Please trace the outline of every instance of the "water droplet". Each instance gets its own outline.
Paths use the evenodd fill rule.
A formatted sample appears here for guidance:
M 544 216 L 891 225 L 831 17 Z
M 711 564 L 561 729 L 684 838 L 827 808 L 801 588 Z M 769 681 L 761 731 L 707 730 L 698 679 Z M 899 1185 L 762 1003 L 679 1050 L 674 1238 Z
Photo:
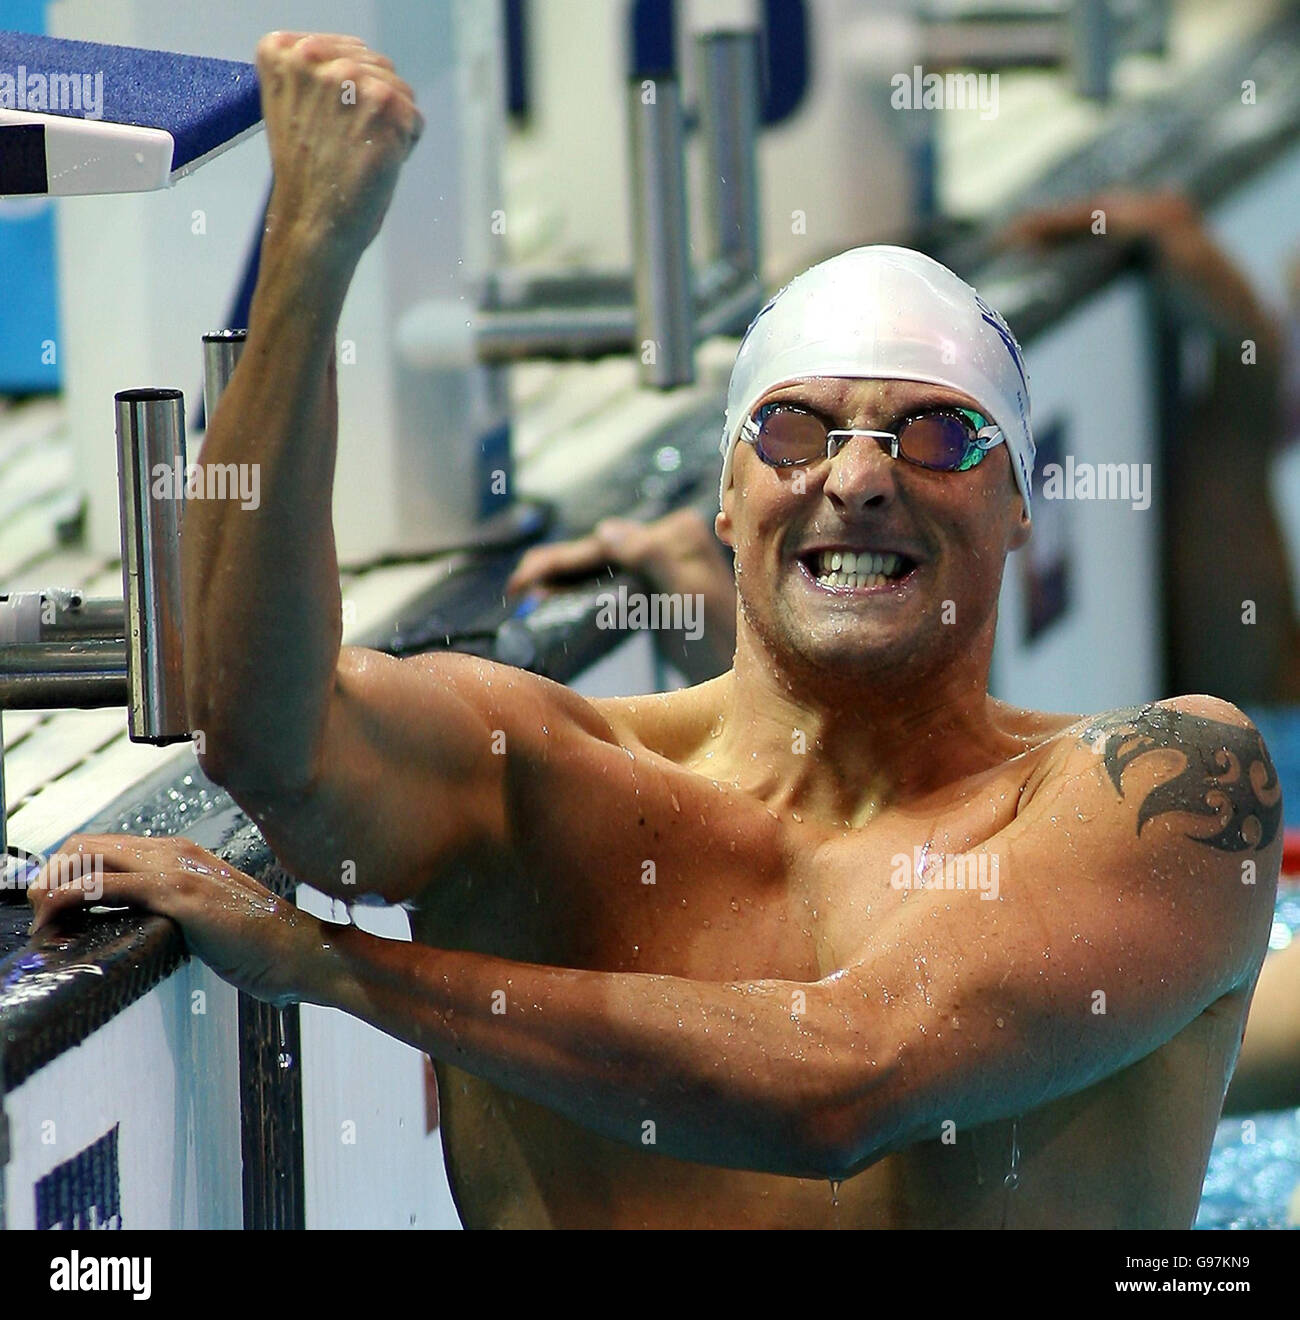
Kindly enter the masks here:
M 1009 1193 L 1017 1189 L 1019 1185 L 1019 1179 L 1018 1168 L 1020 1156 L 1020 1149 L 1018 1139 L 1018 1118 L 1012 1120 L 1010 1160 L 1008 1171 L 1004 1178 L 1004 1189 Z M 1006 1228 L 1008 1216 L 1009 1197 L 1003 1202 L 1002 1228 Z

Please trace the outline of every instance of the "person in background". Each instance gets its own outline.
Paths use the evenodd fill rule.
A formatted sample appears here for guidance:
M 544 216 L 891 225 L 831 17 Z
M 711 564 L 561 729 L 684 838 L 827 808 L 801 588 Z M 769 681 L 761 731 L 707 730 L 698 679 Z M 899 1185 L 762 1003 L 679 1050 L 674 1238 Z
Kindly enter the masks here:
M 1105 213 L 1105 233 L 1093 241 L 1141 241 L 1150 249 L 1159 313 L 1168 337 L 1195 329 L 1210 333 L 1213 353 L 1202 379 L 1165 404 L 1173 410 L 1161 459 L 1166 659 L 1166 684 L 1175 690 L 1215 692 L 1248 706 L 1300 700 L 1300 625 L 1296 617 L 1288 557 L 1270 495 L 1270 472 L 1284 437 L 1282 409 L 1286 363 L 1284 329 L 1210 231 L 1197 207 L 1179 191 L 1129 191 L 1107 193 L 1018 216 L 998 237 L 1001 244 L 1042 250 L 1056 242 L 1093 234 L 1097 213 Z M 1246 622 L 1247 602 L 1253 602 L 1253 622 Z
M 1109 236 L 1149 243 L 1165 314 L 1177 325 L 1199 325 L 1214 333 L 1214 357 L 1203 392 L 1176 400 L 1170 450 L 1164 457 L 1166 607 L 1169 683 L 1179 690 L 1220 692 L 1248 705 L 1290 703 L 1300 699 L 1300 642 L 1288 555 L 1270 495 L 1270 469 L 1285 441 L 1293 441 L 1300 381 L 1287 357 L 1286 331 L 1216 241 L 1192 201 L 1175 191 L 1113 193 L 1022 216 L 1002 234 L 1003 243 L 1042 246 L 1090 232 L 1095 212 L 1104 211 Z M 1300 945 L 1299 941 L 1267 958 L 1258 979 L 1236 1069 L 1224 1104 L 1225 1115 L 1300 1107 Z M 1256 624 L 1242 625 L 1243 601 L 1256 603 Z M 1255 342 L 1255 362 L 1242 362 L 1247 339 Z
M 1224 1115 L 1238 1115 L 1300 1107 L 1300 938 L 1282 950 L 1267 956 L 1254 993 L 1241 1051 L 1224 1106 Z

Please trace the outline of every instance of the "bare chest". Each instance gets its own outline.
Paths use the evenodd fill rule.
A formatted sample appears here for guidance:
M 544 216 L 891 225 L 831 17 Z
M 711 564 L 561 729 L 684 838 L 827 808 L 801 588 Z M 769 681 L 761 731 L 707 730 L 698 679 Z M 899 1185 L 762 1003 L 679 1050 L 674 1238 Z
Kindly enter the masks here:
M 568 783 L 562 772 L 544 806 L 517 813 L 516 862 L 509 874 L 477 872 L 471 859 L 433 884 L 413 923 L 417 940 L 536 962 L 606 971 L 640 971 L 707 979 L 819 979 L 860 956 L 874 932 L 886 926 L 918 883 L 977 888 L 995 898 L 998 877 L 979 871 L 972 851 L 1013 820 L 1026 770 L 1009 766 L 911 809 L 886 811 L 857 829 L 802 818 L 797 811 L 774 812 L 751 794 L 665 760 L 612 749 L 604 764 L 591 768 L 582 783 Z M 980 901 L 965 892 L 954 901 Z

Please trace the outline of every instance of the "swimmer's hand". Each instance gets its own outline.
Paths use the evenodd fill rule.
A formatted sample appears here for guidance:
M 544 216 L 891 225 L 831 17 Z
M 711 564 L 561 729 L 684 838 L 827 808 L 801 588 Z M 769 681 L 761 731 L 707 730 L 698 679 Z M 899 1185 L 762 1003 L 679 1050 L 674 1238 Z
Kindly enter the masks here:
M 647 524 L 624 518 L 604 518 L 587 537 L 531 547 L 521 559 L 507 583 L 507 591 L 518 592 L 536 586 L 545 592 L 549 587 L 596 576 L 604 568 L 612 566 L 642 575 L 655 589 L 666 592 L 700 591 L 715 586 L 721 577 L 730 590 L 731 575 L 713 531 L 694 509 L 681 509 Z
M 358 37 L 277 31 L 264 36 L 257 46 L 256 60 L 274 179 L 267 224 L 267 235 L 277 239 L 290 233 L 348 274 L 378 231 L 392 197 L 401 167 L 425 126 L 410 86 L 396 74 L 392 60 L 368 48 Z
M 604 518 L 587 537 L 532 547 L 523 556 L 505 586 L 510 593 L 532 589 L 544 595 L 561 586 L 595 577 L 610 566 L 638 574 L 654 592 L 699 598 L 703 607 L 702 638 L 692 647 L 681 641 L 668 645 L 669 659 L 696 682 L 712 677 L 730 667 L 735 645 L 735 602 L 733 570 L 712 528 L 696 510 L 687 507 L 645 524 L 622 518 Z
M 1120 189 L 1031 211 L 1014 218 L 994 238 L 1000 246 L 1026 245 L 1039 247 L 1079 235 L 1102 232 L 1121 238 L 1143 237 L 1160 244 L 1171 243 L 1186 231 L 1199 229 L 1201 222 L 1199 212 L 1190 198 L 1178 190 L 1161 188 L 1157 190 Z M 1096 229 L 1104 215 L 1105 231 Z
M 189 951 L 211 967 L 221 978 L 259 999 L 282 1006 L 300 998 L 299 974 L 320 951 L 327 926 L 207 851 L 183 838 L 147 838 L 128 835 L 76 835 L 67 840 L 28 887 L 28 897 L 35 913 L 31 934 L 57 925 L 59 916 L 70 909 L 99 905 L 132 907 L 170 918 L 180 926 Z

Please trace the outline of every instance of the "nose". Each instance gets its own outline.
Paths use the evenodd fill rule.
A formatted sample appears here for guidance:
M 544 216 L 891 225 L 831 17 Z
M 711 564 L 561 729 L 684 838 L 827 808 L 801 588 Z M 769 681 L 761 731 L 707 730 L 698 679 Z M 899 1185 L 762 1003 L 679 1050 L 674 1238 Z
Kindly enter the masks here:
M 860 435 L 839 438 L 840 448 L 830 465 L 830 470 L 822 490 L 839 512 L 851 515 L 868 509 L 884 507 L 894 498 L 897 465 L 886 448 L 887 442 L 877 437 Z

